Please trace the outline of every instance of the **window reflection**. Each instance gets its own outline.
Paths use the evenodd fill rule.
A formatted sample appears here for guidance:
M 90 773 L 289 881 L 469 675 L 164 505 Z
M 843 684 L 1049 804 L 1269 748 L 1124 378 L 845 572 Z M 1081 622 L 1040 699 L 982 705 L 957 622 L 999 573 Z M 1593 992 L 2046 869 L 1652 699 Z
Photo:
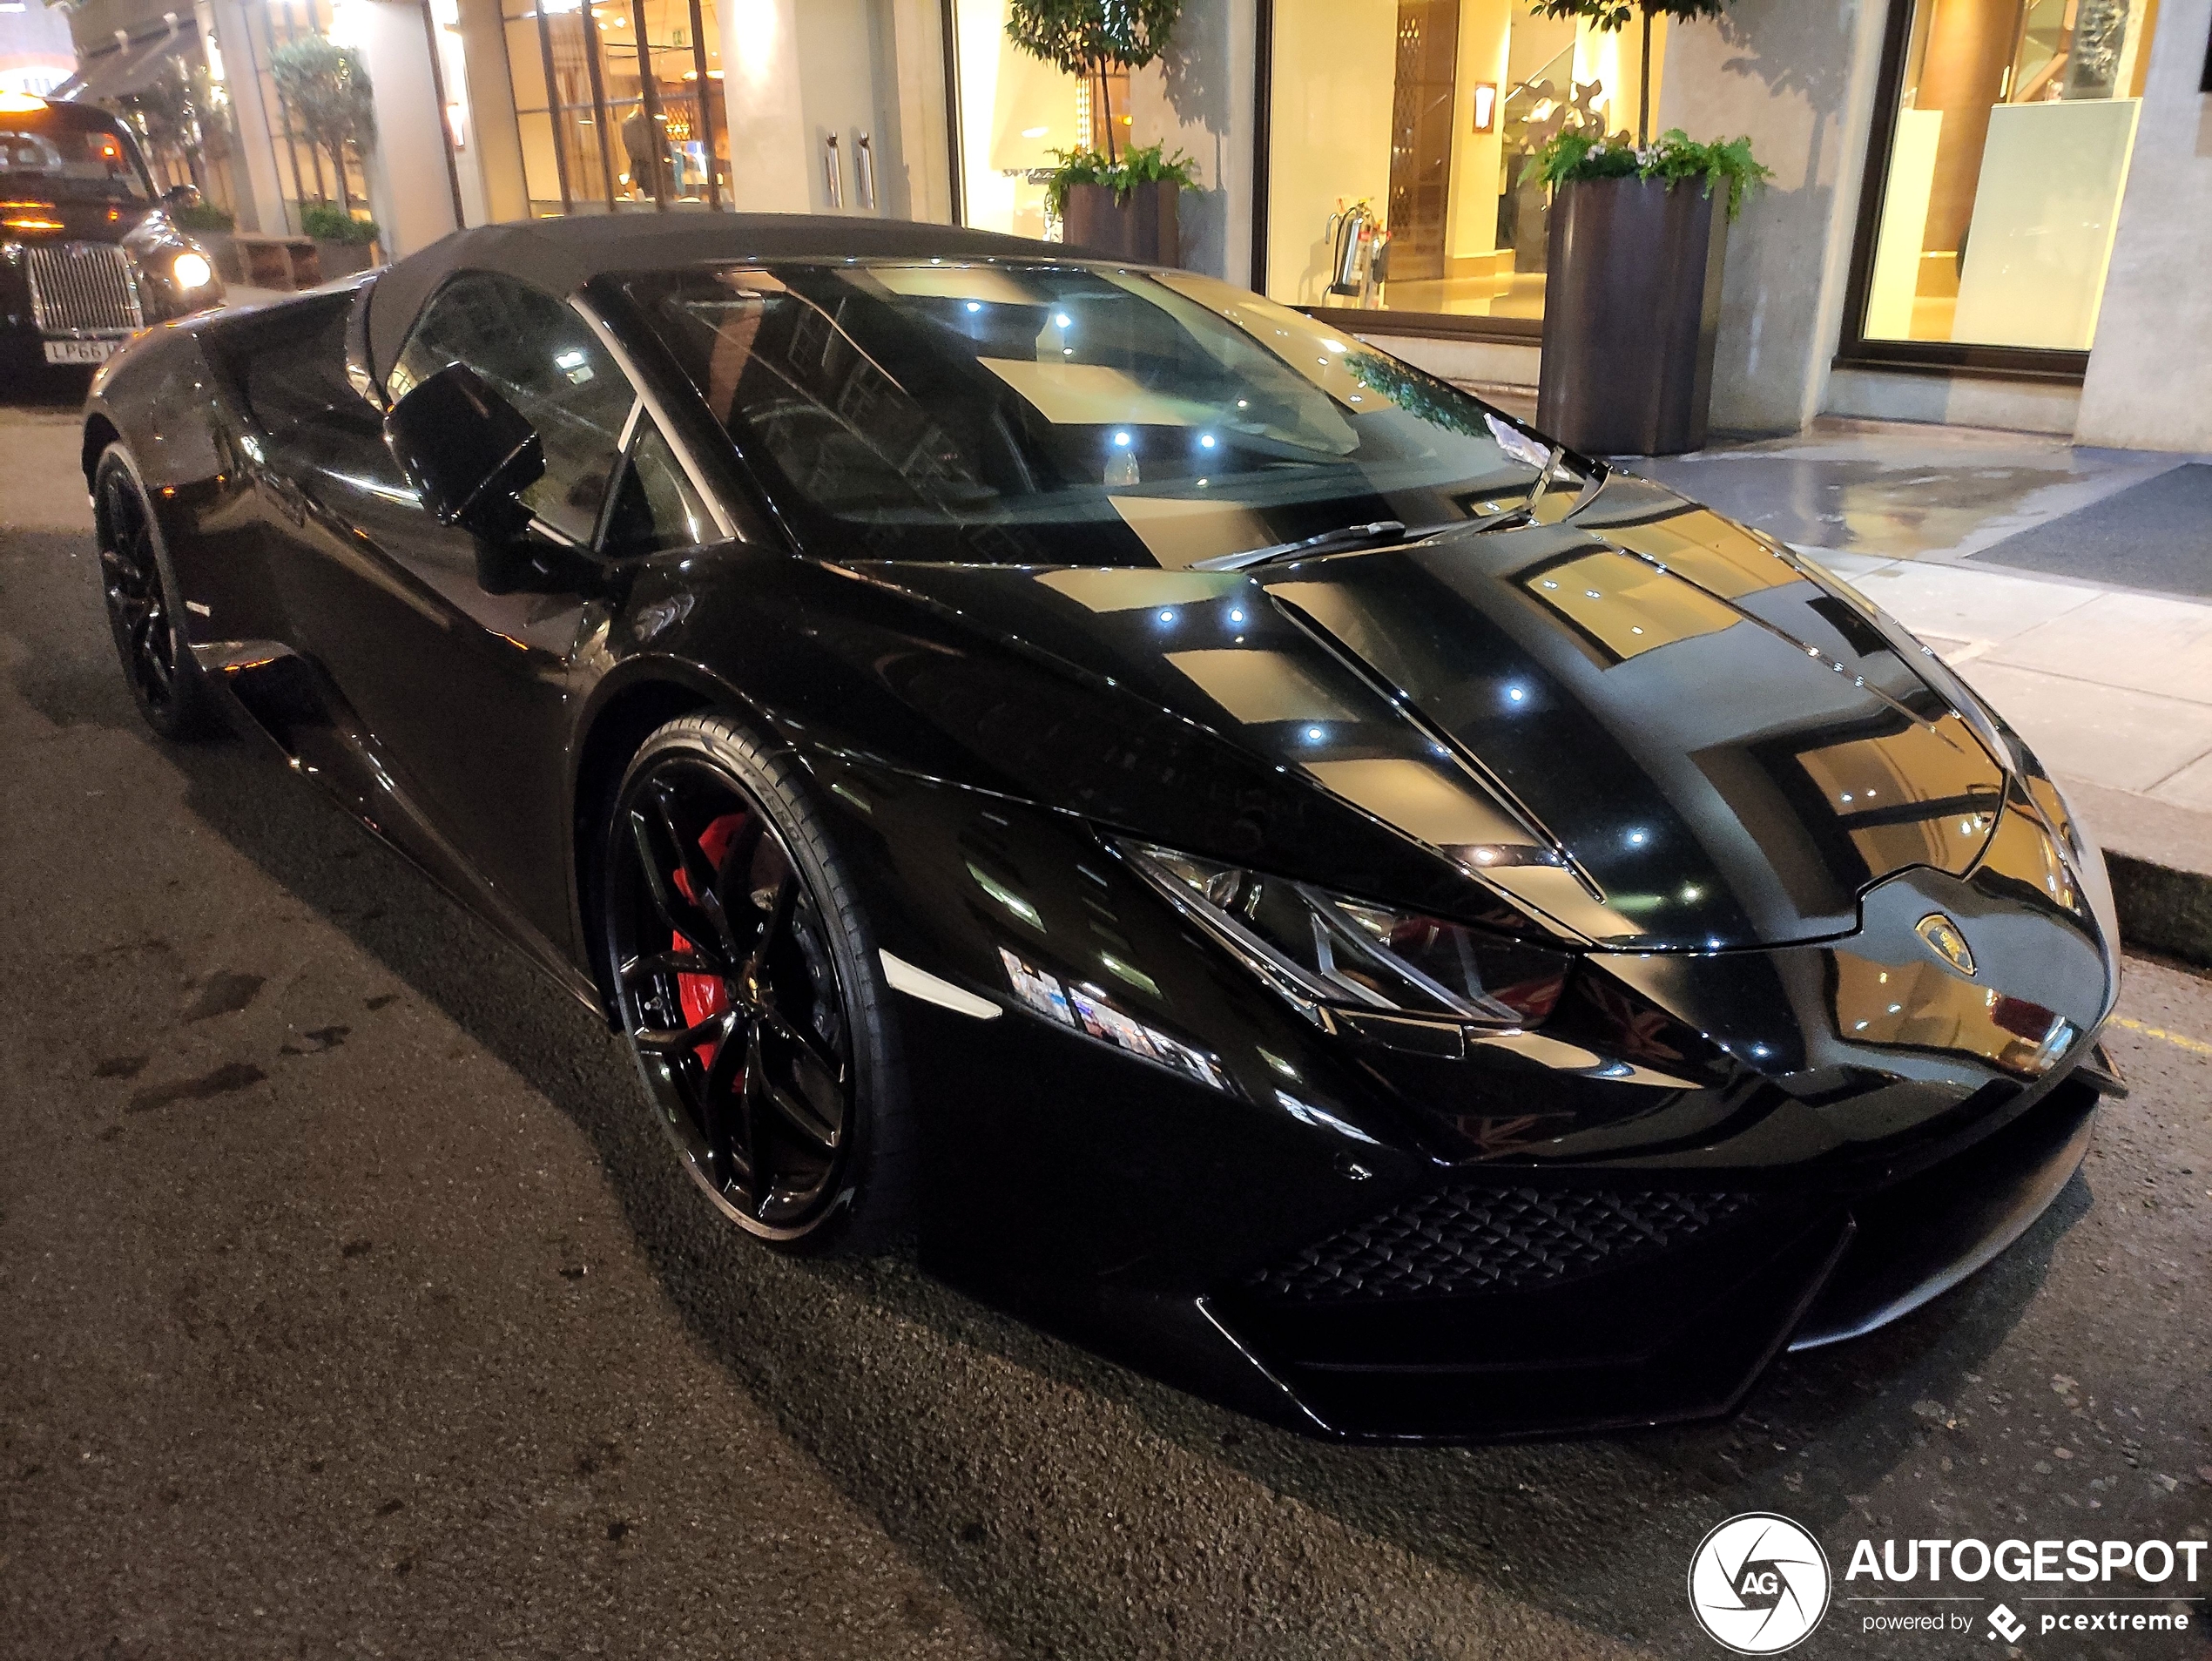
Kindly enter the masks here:
M 880 557 L 1031 564 L 1175 566 L 1381 519 L 1435 526 L 1527 499 L 1535 470 L 1501 446 L 1484 404 L 1400 365 L 1391 378 L 1374 373 L 1375 356 L 1300 314 L 1187 273 L 1159 277 L 1076 265 L 835 262 L 642 274 L 627 284 L 740 447 L 763 466 L 787 511 L 840 544 L 858 539 Z
M 2075 1035 L 2071 1024 L 2046 1007 L 1961 978 L 1932 958 L 1891 965 L 1839 951 L 1833 959 L 1836 979 L 1833 1004 L 1838 1031 L 1845 1040 L 1891 1048 L 1976 1055 L 2005 1070 L 2029 1077 L 2041 1075 L 2064 1054 Z

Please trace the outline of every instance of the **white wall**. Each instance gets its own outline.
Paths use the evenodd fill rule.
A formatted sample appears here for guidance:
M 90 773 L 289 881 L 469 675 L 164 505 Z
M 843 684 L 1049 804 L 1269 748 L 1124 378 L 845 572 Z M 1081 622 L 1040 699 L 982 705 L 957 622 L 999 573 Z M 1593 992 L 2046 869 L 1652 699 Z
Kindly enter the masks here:
M 1130 78 L 1131 143 L 1162 144 L 1170 156 L 1179 149 L 1190 157 L 1200 189 L 1184 192 L 1178 206 L 1182 266 L 1242 284 L 1251 280 L 1251 192 L 1256 89 L 1251 47 L 1256 23 L 1256 0 L 1195 0 L 1185 7 L 1163 57 Z
M 383 233 L 380 240 L 388 258 L 399 259 L 428 246 L 456 228 L 452 179 L 444 148 L 445 115 L 435 93 L 423 10 L 415 0 L 344 0 L 334 20 L 334 37 L 359 48 L 374 90 L 378 134 L 368 165 L 374 216 Z
M 2212 98 L 2198 91 L 2212 25 L 2212 0 L 2162 0 L 2130 172 L 2081 402 L 2076 437 L 2083 443 L 2182 451 L 2212 451 Z
M 230 104 L 232 135 L 244 162 L 245 186 L 237 203 L 239 228 L 268 235 L 289 234 L 299 228 L 292 221 L 273 145 L 271 118 L 274 113 L 263 98 L 260 47 L 247 27 L 240 0 L 209 0 L 208 11 L 212 25 L 211 34 L 222 61 Z
M 1730 231 L 1711 418 L 1716 431 L 1743 433 L 1794 433 L 1821 408 L 1839 331 L 1886 10 L 1884 0 L 1739 0 L 1723 17 L 1671 27 L 1655 129 L 1681 128 L 1698 140 L 1750 135 L 1756 155 L 1777 177 L 1752 197 Z
M 812 210 L 820 183 L 810 181 L 812 134 L 803 105 L 795 0 L 720 0 L 718 13 L 730 140 L 732 205 L 740 211 L 804 213 Z

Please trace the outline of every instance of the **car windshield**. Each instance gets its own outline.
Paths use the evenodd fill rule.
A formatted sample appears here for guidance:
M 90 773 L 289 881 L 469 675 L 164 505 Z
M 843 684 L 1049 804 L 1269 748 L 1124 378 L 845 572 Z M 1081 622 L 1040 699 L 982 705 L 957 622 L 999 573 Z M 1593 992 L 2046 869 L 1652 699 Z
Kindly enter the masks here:
M 0 196 L 35 198 L 44 202 L 148 202 L 152 193 L 132 147 L 117 132 L 50 118 L 20 114 L 0 119 Z
M 1545 460 L 1542 448 L 1480 401 L 1290 309 L 1205 277 L 1059 263 L 822 260 L 711 267 L 630 277 L 624 284 L 812 551 L 842 557 L 999 564 L 1186 566 L 1382 520 L 1419 528 L 1485 517 L 1527 503 Z

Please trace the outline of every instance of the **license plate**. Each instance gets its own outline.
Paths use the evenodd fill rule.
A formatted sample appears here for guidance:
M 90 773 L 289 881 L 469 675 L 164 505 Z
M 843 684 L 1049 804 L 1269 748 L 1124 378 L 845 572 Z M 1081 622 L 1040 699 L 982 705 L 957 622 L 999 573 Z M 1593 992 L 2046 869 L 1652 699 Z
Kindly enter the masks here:
M 50 340 L 44 342 L 44 359 L 48 364 L 98 364 L 106 361 L 122 344 L 118 340 Z

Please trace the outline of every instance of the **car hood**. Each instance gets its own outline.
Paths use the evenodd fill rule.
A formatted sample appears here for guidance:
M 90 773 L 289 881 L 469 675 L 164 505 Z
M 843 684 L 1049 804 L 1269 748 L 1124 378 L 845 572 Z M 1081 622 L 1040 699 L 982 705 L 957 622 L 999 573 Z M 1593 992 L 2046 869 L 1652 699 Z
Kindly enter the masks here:
M 1890 874 L 1915 866 L 1965 874 L 1994 830 L 2006 781 L 1988 748 L 1913 665 L 1925 651 L 1840 584 L 1725 520 L 1645 483 L 1616 475 L 1568 520 L 1237 572 L 901 568 L 893 580 L 1229 739 L 1290 775 L 1432 849 L 1563 935 L 1617 949 L 1708 950 L 1836 937 L 1857 927 L 1859 895 Z M 1174 826 L 1136 827 L 1172 841 Z

